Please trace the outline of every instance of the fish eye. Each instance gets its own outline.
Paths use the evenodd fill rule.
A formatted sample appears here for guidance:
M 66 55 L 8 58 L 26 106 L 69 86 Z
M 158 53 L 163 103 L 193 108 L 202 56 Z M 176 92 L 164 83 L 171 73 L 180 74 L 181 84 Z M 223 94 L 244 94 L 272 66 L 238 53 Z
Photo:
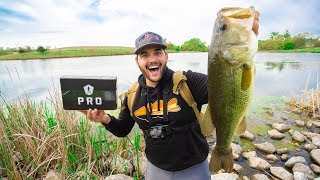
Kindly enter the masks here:
M 223 31 L 227 29 L 227 25 L 225 24 L 221 24 L 219 27 L 220 30 Z

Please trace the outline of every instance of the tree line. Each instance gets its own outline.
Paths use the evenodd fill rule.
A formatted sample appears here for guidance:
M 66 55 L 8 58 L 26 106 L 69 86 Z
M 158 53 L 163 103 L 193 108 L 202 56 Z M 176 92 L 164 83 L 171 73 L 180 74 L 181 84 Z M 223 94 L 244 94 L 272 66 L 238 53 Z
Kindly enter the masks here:
M 16 52 L 21 54 L 23 53 L 32 52 L 36 51 L 40 53 L 44 53 L 50 49 L 50 47 L 39 46 L 35 49 L 36 48 L 32 48 L 29 46 L 24 46 L 26 47 L 11 48 L 7 47 L 7 48 L 0 47 L 0 55 L 5 55 L 7 54 Z
M 300 33 L 294 36 L 292 36 L 290 32 L 288 30 L 284 30 L 286 31 L 282 34 L 278 32 L 271 32 L 269 38 L 270 39 L 263 40 L 259 40 L 258 42 L 259 50 L 267 50 L 265 51 L 274 50 L 283 50 L 300 49 L 307 48 L 320 47 L 320 36 L 316 36 L 308 32 L 306 32 Z
M 269 39 L 263 40 L 259 40 L 258 43 L 259 50 L 265 51 L 280 50 L 285 50 L 300 49 L 307 48 L 320 47 L 320 36 L 316 36 L 308 32 L 300 33 L 294 36 L 286 29 L 282 35 L 280 32 L 270 32 Z M 206 52 L 208 51 L 209 46 L 198 38 L 193 38 L 185 42 L 181 45 L 176 45 L 164 38 L 164 42 L 168 50 L 175 52 L 185 51 Z M 27 47 L 9 48 L 4 49 L 0 47 L 0 55 L 5 55 L 13 52 L 24 53 L 29 52 L 36 51 L 40 53 L 44 53 L 50 49 L 50 47 L 38 46 L 35 50 L 29 46 L 25 46 Z
M 290 32 L 288 30 L 284 30 L 286 31 L 282 34 L 279 32 L 271 32 L 269 36 L 269 39 L 263 40 L 259 40 L 258 42 L 258 46 L 259 50 L 265 51 L 276 50 L 284 50 L 299 49 L 316 47 L 320 47 L 320 36 L 316 36 L 308 32 L 306 32 L 300 33 L 294 36 L 292 36 Z M 208 46 L 198 38 L 193 38 L 185 42 L 180 46 L 172 43 L 164 39 L 168 49 L 176 52 L 183 51 L 197 51 L 204 52 L 208 51 L 209 46 Z

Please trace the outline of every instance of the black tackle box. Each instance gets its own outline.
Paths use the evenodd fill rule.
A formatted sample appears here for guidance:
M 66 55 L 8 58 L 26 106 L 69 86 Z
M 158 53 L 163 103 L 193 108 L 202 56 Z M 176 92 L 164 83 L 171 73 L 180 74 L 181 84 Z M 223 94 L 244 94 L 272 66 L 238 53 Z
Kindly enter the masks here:
M 81 76 L 67 75 L 60 78 L 61 91 L 62 95 L 63 107 L 66 110 L 86 110 L 90 108 L 92 109 L 105 110 L 113 110 L 117 108 L 117 95 L 116 90 L 117 78 L 112 76 Z

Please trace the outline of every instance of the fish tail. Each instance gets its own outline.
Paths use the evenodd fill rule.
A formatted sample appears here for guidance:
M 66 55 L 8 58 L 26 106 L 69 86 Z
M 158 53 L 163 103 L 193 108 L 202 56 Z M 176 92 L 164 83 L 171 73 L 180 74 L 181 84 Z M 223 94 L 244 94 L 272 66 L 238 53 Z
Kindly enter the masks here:
M 232 148 L 230 147 L 225 151 L 222 152 L 220 151 L 215 147 L 212 152 L 210 161 L 209 165 L 209 169 L 211 173 L 212 174 L 217 172 L 221 169 L 223 169 L 227 172 L 231 172 L 233 169 L 233 157 Z

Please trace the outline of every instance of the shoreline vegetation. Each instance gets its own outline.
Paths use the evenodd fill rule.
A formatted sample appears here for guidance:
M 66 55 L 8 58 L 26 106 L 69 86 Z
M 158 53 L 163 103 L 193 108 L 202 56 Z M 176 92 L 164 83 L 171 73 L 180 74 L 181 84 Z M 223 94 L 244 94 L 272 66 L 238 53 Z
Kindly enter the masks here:
M 81 57 L 102 56 L 125 55 L 133 55 L 134 51 L 133 47 L 115 46 L 79 46 L 59 48 L 51 49 L 48 47 L 38 46 L 36 49 L 29 46 L 24 47 L 6 48 L 0 47 L 0 60 L 13 60 L 36 59 L 64 58 Z M 264 40 L 258 40 L 258 52 L 277 53 L 320 53 L 320 36 L 313 35 L 312 33 L 306 32 L 300 33 L 294 36 L 286 29 L 283 34 L 278 32 L 271 32 L 269 38 Z M 176 45 L 164 38 L 164 43 L 166 44 L 168 52 L 172 53 L 173 52 L 179 53 L 192 52 L 208 52 L 209 46 L 198 38 L 192 38 L 181 45 Z
M 42 53 L 42 52 L 33 51 L 22 53 L 15 52 L 6 54 L 4 55 L 0 55 L 0 60 L 20 60 L 37 59 L 41 59 L 64 58 L 85 57 L 104 56 L 127 55 L 133 55 L 135 50 L 131 47 L 111 46 L 82 46 L 76 47 L 70 47 L 48 50 Z M 257 52 L 266 53 L 320 53 L 320 47 L 312 47 L 308 48 L 297 49 L 285 50 L 260 50 Z M 196 52 L 200 52 L 198 51 L 182 51 L 176 52 L 172 50 L 168 50 L 169 53 L 175 53 Z M 205 52 L 207 51 L 199 51 L 201 52 Z

